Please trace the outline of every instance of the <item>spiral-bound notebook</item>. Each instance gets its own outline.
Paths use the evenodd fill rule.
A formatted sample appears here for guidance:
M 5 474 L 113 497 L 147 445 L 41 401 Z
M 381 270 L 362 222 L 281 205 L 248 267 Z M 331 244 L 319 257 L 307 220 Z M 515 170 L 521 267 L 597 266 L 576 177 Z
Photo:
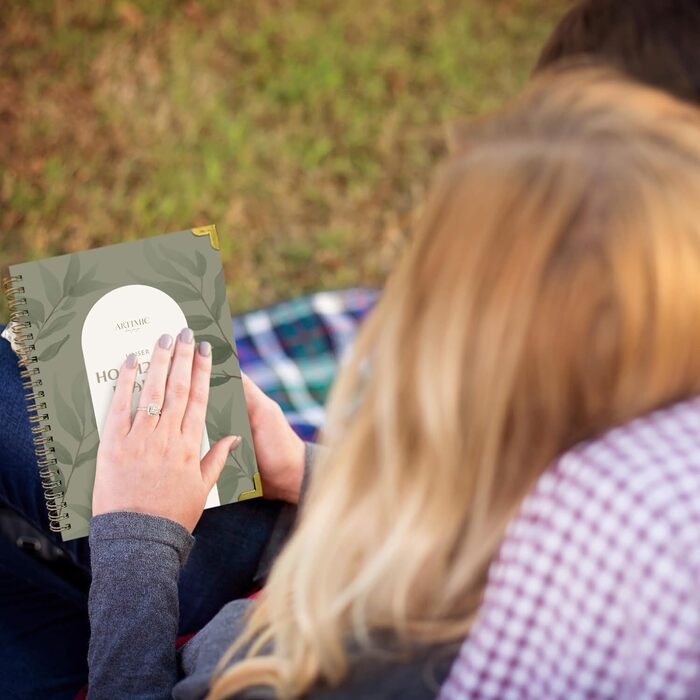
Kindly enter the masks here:
M 175 337 L 183 327 L 193 328 L 195 340 L 211 342 L 213 363 L 205 430 L 201 447 L 202 456 L 217 439 L 232 434 L 243 436 L 240 446 L 229 457 L 221 476 L 208 498 L 207 508 L 262 495 L 242 385 L 215 226 L 209 226 L 11 266 L 4 282 L 11 312 L 10 327 L 20 362 L 41 479 L 45 494 L 51 528 L 68 540 L 87 535 L 99 439 L 122 362 L 128 353 L 136 353 L 139 363 L 134 402 L 143 383 L 152 348 L 163 332 Z

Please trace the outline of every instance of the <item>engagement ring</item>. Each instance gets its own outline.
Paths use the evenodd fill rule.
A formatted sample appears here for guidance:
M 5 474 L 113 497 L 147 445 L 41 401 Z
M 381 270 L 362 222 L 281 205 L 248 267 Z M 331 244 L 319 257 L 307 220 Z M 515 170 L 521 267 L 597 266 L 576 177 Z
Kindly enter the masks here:
M 146 411 L 148 415 L 154 416 L 161 415 L 161 410 L 159 406 L 155 403 L 150 403 L 145 407 L 137 407 L 136 411 Z

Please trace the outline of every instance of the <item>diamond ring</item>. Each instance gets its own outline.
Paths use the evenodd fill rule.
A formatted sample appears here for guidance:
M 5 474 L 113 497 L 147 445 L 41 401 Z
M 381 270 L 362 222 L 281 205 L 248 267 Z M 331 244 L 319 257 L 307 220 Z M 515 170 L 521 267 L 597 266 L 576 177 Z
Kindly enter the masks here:
M 137 407 L 136 411 L 146 411 L 148 415 L 152 416 L 161 415 L 162 412 L 160 407 L 155 403 L 150 403 L 145 407 Z

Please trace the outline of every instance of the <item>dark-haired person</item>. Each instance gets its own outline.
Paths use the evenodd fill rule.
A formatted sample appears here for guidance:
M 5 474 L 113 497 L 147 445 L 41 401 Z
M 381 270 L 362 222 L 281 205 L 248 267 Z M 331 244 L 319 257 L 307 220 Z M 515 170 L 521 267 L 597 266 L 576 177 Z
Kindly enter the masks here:
M 558 23 L 541 52 L 535 68 L 536 73 L 561 62 L 587 58 L 613 66 L 630 77 L 668 92 L 678 97 L 700 105 L 700 0 L 578 0 Z
M 583 508 L 577 515 L 579 522 L 562 526 L 546 520 L 560 494 L 553 489 L 532 499 L 521 520 L 532 526 L 517 548 L 505 553 L 503 564 L 492 567 L 491 589 L 503 588 L 512 605 L 491 608 L 486 599 L 476 635 L 492 641 L 491 649 L 479 651 L 479 641 L 466 640 L 440 695 L 440 700 L 462 700 L 466 698 L 566 698 L 595 696 L 605 698 L 700 697 L 700 682 L 691 679 L 700 677 L 700 648 L 689 665 L 691 680 L 679 684 L 674 647 L 678 628 L 671 610 L 685 609 L 698 622 L 689 591 L 658 574 L 643 580 L 634 592 L 629 588 L 621 595 L 646 599 L 636 610 L 649 606 L 648 617 L 655 617 L 655 628 L 646 641 L 645 657 L 633 653 L 634 642 L 604 629 L 592 630 L 585 643 L 573 642 L 580 659 L 572 659 L 572 647 L 557 643 L 547 626 L 547 618 L 556 612 L 558 629 L 575 641 L 576 620 L 605 619 L 606 609 L 624 587 L 624 576 L 581 578 L 585 593 L 560 588 L 539 601 L 539 610 L 529 609 L 531 601 L 518 603 L 525 589 L 544 588 L 562 569 L 559 552 L 543 548 L 538 538 L 547 538 L 583 561 L 593 542 L 609 535 L 608 547 L 615 549 L 615 535 L 611 531 L 631 517 L 626 500 L 634 489 L 628 480 L 640 459 L 657 459 L 659 471 L 675 462 L 691 472 L 698 459 L 687 450 L 687 442 L 675 440 L 674 431 L 686 431 L 686 419 L 700 432 L 700 427 L 692 410 L 679 420 L 652 419 L 612 435 L 607 445 L 593 446 L 588 466 L 594 476 L 598 470 L 605 479 L 620 479 L 616 485 L 623 497 Z M 557 24 L 540 53 L 533 72 L 535 76 L 558 67 L 607 64 L 631 78 L 700 106 L 700 0 L 578 0 Z M 653 541 L 654 519 L 644 520 L 637 515 L 638 537 Z M 621 669 L 612 649 L 627 651 L 629 667 Z M 580 484 L 569 489 L 574 498 L 584 499 L 590 496 Z M 593 669 L 584 660 L 597 656 L 607 661 Z M 681 513 L 684 494 L 676 488 L 672 492 Z M 544 643 L 539 651 L 530 642 L 536 634 Z M 598 519 L 601 505 L 609 512 L 603 525 Z M 617 450 L 617 443 L 631 444 L 631 452 Z M 562 664 L 572 667 L 568 677 L 560 672 Z M 646 444 L 635 458 L 635 442 Z M 629 599 L 626 614 L 631 615 L 635 602 Z M 566 465 L 577 469 L 576 455 Z M 649 597 L 673 602 L 666 606 Z

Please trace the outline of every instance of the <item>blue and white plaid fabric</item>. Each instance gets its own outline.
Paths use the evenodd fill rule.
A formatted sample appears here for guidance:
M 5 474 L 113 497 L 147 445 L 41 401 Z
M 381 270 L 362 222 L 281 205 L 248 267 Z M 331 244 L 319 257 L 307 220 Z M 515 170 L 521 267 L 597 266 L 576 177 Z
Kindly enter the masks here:
M 249 312 L 233 318 L 233 328 L 241 367 L 264 392 L 279 403 L 292 426 L 301 437 L 307 440 L 313 440 L 325 417 L 324 407 L 329 389 L 335 378 L 342 356 L 351 344 L 363 319 L 376 302 L 379 291 L 367 288 L 354 288 L 343 290 L 320 292 Z

